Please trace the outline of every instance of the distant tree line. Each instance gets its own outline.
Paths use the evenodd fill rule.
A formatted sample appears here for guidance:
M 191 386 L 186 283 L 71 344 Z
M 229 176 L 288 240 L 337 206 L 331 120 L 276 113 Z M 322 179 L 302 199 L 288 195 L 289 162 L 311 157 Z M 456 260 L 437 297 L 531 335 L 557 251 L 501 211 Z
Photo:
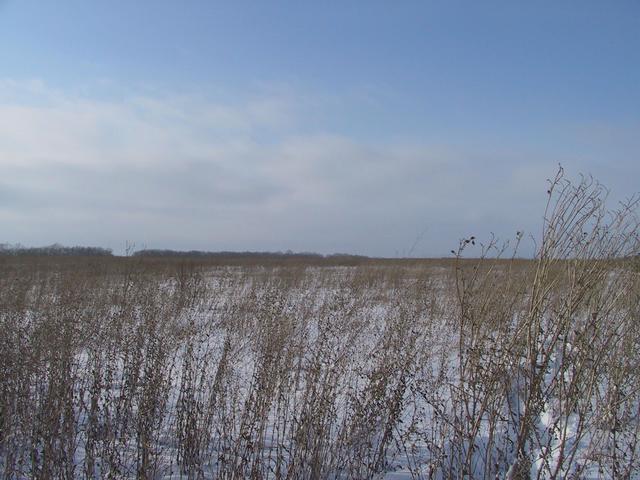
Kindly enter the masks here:
M 365 256 L 338 253 L 327 255 L 311 252 L 294 252 L 290 251 L 282 252 L 260 252 L 246 251 L 242 252 L 224 251 L 203 251 L 197 250 L 183 251 L 179 251 L 167 249 L 145 249 L 134 252 L 132 256 L 141 257 L 172 257 L 224 259 L 233 258 L 258 259 L 268 259 L 279 260 L 286 259 L 309 260 L 365 260 L 369 258 Z
M 366 256 L 338 253 L 326 255 L 312 252 L 272 252 L 264 251 L 260 252 L 250 251 L 237 252 L 231 251 L 206 251 L 196 250 L 182 251 L 167 249 L 144 249 L 132 253 L 132 257 L 147 258 L 164 258 L 168 259 L 175 258 L 210 260 L 215 263 L 222 261 L 262 262 L 297 261 L 304 263 L 316 263 L 357 264 L 371 259 Z M 114 257 L 112 250 L 100 247 L 78 246 L 69 247 L 58 244 L 40 247 L 27 247 L 17 244 L 0 243 L 0 256 L 77 256 Z
M 13 245 L 6 244 L 0 244 L 0 255 L 9 256 L 31 255 L 32 256 L 98 256 L 102 257 L 107 256 L 113 256 L 112 250 L 99 247 L 76 246 L 68 247 L 58 244 L 40 247 L 25 247 L 19 244 Z

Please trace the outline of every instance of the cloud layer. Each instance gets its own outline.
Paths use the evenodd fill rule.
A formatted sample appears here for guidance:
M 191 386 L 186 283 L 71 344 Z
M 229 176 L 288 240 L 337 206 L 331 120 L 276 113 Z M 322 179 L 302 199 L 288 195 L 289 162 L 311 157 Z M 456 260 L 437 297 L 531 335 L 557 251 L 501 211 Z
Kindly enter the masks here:
M 464 234 L 486 235 L 491 231 L 508 237 L 518 229 L 535 229 L 540 224 L 539 207 L 544 200 L 544 179 L 553 174 L 554 160 L 528 161 L 525 155 L 515 160 L 503 152 L 472 152 L 462 147 L 385 139 L 364 140 L 321 126 L 312 119 L 328 115 L 306 96 L 271 92 L 225 102 L 202 96 L 135 92 L 101 98 L 56 90 L 39 81 L 23 82 L 0 81 L 0 241 L 39 245 L 51 243 L 100 245 L 121 251 L 126 241 L 154 248 L 229 250 L 286 250 L 357 253 L 387 256 L 407 254 L 418 234 L 427 229 L 413 255 L 445 255 Z

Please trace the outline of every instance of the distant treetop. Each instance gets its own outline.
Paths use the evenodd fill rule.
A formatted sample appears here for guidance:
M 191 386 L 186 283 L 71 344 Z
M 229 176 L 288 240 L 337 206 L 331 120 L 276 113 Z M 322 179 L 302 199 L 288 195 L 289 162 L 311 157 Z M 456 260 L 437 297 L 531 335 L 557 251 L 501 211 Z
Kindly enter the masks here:
M 15 245 L 6 244 L 0 244 L 0 255 L 14 255 L 12 256 L 23 255 L 52 256 L 113 256 L 112 250 L 99 247 L 76 246 L 70 247 L 63 246 L 59 244 L 54 244 L 42 247 L 25 247 L 19 244 Z

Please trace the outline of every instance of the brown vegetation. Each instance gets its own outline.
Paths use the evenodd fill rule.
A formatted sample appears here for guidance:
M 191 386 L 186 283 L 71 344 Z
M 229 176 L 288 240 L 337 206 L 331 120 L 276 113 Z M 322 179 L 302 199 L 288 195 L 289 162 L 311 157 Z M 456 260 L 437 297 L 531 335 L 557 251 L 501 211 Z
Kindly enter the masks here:
M 349 266 L 316 266 L 301 262 L 216 266 L 203 259 L 144 257 L 0 257 L 0 470 L 4 478 L 370 478 L 400 468 L 413 478 L 581 478 L 587 475 L 629 479 L 640 467 L 637 444 L 640 437 L 640 284 L 636 256 L 640 251 L 634 202 L 611 214 L 604 209 L 604 190 L 587 178 L 575 186 L 558 177 L 551 184 L 544 227 L 535 261 L 516 260 L 516 249 L 464 239 L 453 259 L 428 261 L 368 261 Z M 461 258 L 475 242 L 481 250 L 480 259 Z

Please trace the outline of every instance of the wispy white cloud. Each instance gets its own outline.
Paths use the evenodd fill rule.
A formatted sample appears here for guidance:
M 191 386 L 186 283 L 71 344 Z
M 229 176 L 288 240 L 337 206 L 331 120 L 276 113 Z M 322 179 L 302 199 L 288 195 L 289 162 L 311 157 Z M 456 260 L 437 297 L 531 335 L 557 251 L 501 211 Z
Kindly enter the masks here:
M 242 149 L 242 143 L 249 137 L 259 131 L 278 131 L 292 122 L 293 114 L 287 98 L 270 98 L 248 101 L 238 104 L 215 103 L 201 98 L 182 96 L 161 96 L 157 97 L 136 95 L 117 101 L 99 100 L 68 95 L 46 87 L 42 82 L 32 81 L 22 84 L 5 80 L 0 86 L 4 94 L 0 98 L 0 130 L 1 166 L 8 163 L 25 165 L 60 164 L 105 166 L 123 164 L 159 164 L 197 158 L 216 158 L 226 153 L 226 149 Z
M 415 253 L 437 255 L 446 253 L 464 233 L 511 232 L 521 228 L 536 228 L 539 222 L 534 216 L 546 177 L 553 173 L 554 161 L 527 160 L 526 155 L 514 163 L 500 158 L 500 152 L 471 152 L 462 147 L 426 145 L 418 141 L 361 140 L 317 126 L 309 128 L 318 106 L 312 99 L 282 89 L 224 103 L 204 96 L 132 92 L 111 99 L 57 90 L 40 81 L 0 81 L 0 221 L 3 240 L 35 244 L 54 242 L 99 244 L 116 248 L 128 239 L 156 247 L 226 249 L 287 249 L 358 252 L 381 255 L 401 253 L 427 225 L 428 231 Z

